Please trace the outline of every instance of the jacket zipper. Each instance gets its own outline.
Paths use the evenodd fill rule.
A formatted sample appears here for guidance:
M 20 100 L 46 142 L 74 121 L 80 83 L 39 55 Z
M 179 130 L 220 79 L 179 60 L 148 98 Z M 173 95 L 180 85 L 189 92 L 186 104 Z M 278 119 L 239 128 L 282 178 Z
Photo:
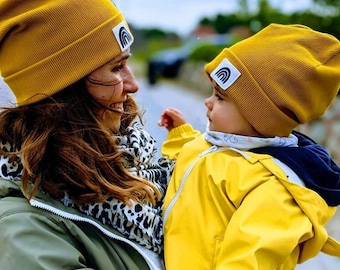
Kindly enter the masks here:
M 209 148 L 209 149 L 204 151 L 199 154 L 197 158 L 193 161 L 186 171 L 183 177 L 179 187 L 175 195 L 171 201 L 170 202 L 167 208 L 164 213 L 163 220 L 163 230 L 164 232 L 165 224 L 166 222 L 169 214 L 172 209 L 177 201 L 181 193 L 188 176 L 191 172 L 193 168 L 200 159 L 202 157 L 210 153 L 214 152 L 218 152 L 223 151 L 227 149 L 230 149 L 230 147 L 219 147 L 215 145 L 214 145 Z
M 96 222 L 90 219 L 66 212 L 54 207 L 39 201 L 35 199 L 31 199 L 30 201 L 30 205 L 37 208 L 43 209 L 64 218 L 70 220 L 74 221 L 87 223 L 92 225 L 102 232 L 104 234 L 113 239 L 126 243 L 132 247 L 140 253 L 140 254 L 145 260 L 150 268 L 150 269 L 159 270 L 163 268 L 161 268 L 156 266 L 155 263 L 147 256 L 151 256 L 155 257 L 155 255 L 147 250 L 142 248 L 133 242 L 125 238 L 118 236 L 106 229 Z M 146 254 L 149 253 L 151 254 Z

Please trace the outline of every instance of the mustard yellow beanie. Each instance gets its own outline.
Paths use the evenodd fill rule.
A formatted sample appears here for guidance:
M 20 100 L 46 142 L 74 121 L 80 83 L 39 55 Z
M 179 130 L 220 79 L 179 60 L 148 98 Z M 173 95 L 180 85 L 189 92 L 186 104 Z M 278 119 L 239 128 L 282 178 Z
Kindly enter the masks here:
M 0 5 L 0 72 L 5 81 L 13 92 L 19 106 L 39 101 L 59 91 L 90 73 L 112 59 L 123 51 L 130 47 L 133 41 L 133 37 L 122 14 L 110 0 L 1 0 Z
M 224 90 L 221 94 L 235 103 L 241 113 L 258 132 L 266 137 L 283 136 L 288 136 L 296 126 L 323 115 L 335 98 L 340 88 L 340 42 L 333 36 L 315 31 L 303 25 L 287 25 L 271 24 L 251 37 L 223 50 L 217 57 L 205 66 L 205 72 Z

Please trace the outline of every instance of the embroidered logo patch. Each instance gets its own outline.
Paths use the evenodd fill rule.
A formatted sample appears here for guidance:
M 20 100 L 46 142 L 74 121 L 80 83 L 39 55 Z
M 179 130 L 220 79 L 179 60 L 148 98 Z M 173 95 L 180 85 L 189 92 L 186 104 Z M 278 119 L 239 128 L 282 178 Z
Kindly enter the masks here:
M 223 61 L 212 71 L 210 75 L 213 80 L 224 90 L 225 90 L 232 85 L 235 81 L 241 74 L 236 68 L 236 67 L 231 64 L 227 59 L 223 59 Z
M 133 42 L 133 36 L 131 35 L 124 22 L 121 22 L 121 23 L 114 27 L 112 30 L 119 45 L 121 49 L 121 51 L 123 51 L 130 47 Z

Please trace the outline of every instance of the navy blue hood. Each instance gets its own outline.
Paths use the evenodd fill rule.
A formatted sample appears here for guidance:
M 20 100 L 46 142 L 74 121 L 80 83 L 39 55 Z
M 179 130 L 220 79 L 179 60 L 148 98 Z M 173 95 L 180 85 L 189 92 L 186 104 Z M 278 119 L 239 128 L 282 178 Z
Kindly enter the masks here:
M 340 168 L 332 159 L 326 149 L 322 146 L 316 143 L 311 139 L 305 135 L 297 131 L 293 131 L 293 134 L 298 137 L 298 143 L 299 147 L 263 147 L 251 149 L 250 151 L 255 153 L 268 154 L 276 158 L 291 168 L 303 181 L 307 187 L 315 191 L 326 201 L 329 206 L 338 206 L 340 203 Z

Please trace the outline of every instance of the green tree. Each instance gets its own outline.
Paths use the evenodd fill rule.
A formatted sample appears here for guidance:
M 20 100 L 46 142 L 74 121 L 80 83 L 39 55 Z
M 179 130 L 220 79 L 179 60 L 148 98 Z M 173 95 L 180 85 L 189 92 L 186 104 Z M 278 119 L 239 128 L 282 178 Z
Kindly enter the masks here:
M 271 6 L 269 0 L 257 0 L 258 7 L 255 12 L 251 12 L 249 8 L 247 0 L 239 0 L 239 11 L 231 14 L 219 14 L 214 18 L 205 18 L 200 21 L 200 24 L 204 24 L 212 26 L 218 33 L 228 33 L 232 27 L 241 25 L 249 27 L 254 33 L 271 23 L 292 24 L 304 24 L 316 30 L 329 33 L 340 39 L 340 0 L 314 0 L 315 5 L 304 11 L 295 12 L 290 14 L 283 13 L 282 11 Z
M 338 0 L 312 0 L 317 4 L 319 4 L 323 6 L 339 7 L 340 7 L 340 1 Z

